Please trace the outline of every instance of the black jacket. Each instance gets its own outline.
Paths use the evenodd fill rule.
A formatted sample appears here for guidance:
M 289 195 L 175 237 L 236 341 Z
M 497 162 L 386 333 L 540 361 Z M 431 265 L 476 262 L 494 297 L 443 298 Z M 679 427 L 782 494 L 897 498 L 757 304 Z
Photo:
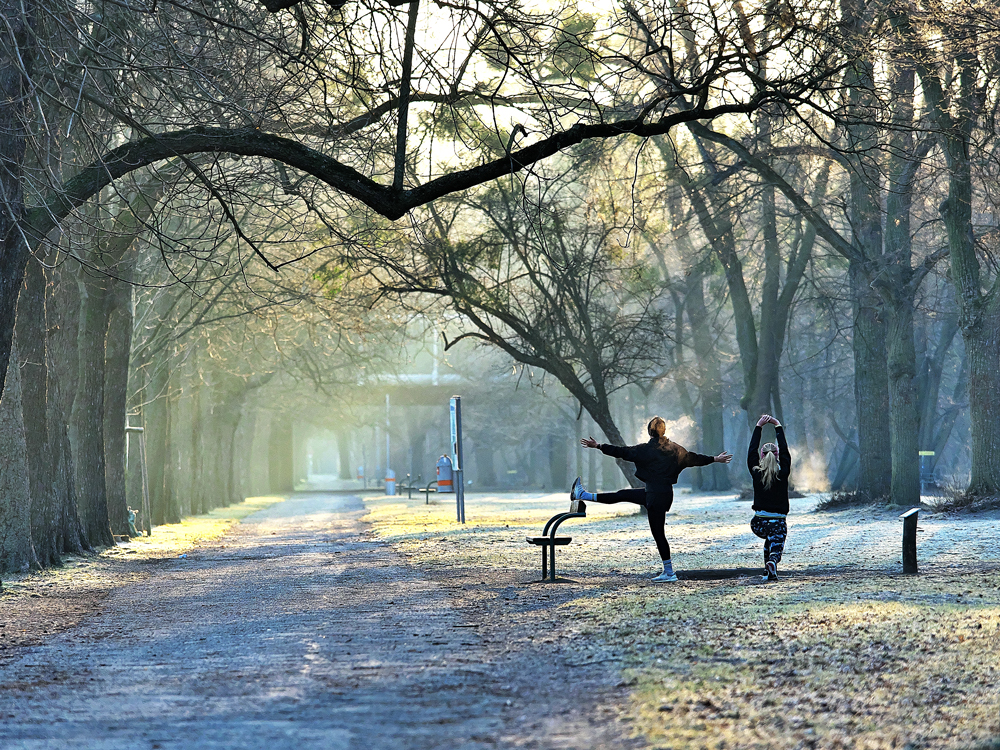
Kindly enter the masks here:
M 751 439 L 748 452 L 747 463 L 753 482 L 754 497 L 753 510 L 757 510 L 774 513 L 787 514 L 789 509 L 788 489 L 791 459 L 782 426 L 775 427 L 778 452 L 779 470 L 770 487 L 766 488 L 762 484 L 760 471 L 755 470 L 760 460 L 759 450 L 763 428 L 759 426 L 755 428 Z
M 714 457 L 687 451 L 684 447 L 669 441 L 666 451 L 659 449 L 657 438 L 652 438 L 646 443 L 634 446 L 619 446 L 602 444 L 598 447 L 604 454 L 634 463 L 636 467 L 636 477 L 645 483 L 647 491 L 656 492 L 672 492 L 672 485 L 677 482 L 679 473 L 685 468 L 708 465 L 714 462 Z

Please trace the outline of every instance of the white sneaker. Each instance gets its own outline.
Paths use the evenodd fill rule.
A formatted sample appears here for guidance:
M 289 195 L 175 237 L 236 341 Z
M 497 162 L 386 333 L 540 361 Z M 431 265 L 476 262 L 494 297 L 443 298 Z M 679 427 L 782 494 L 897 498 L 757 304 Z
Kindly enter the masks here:
M 581 498 L 581 496 L 583 489 L 580 477 L 577 477 L 571 488 L 570 496 L 571 500 L 570 509 L 570 513 L 586 513 L 586 504 Z
M 676 574 L 663 572 L 659 575 L 651 579 L 654 582 L 674 582 L 678 581 Z

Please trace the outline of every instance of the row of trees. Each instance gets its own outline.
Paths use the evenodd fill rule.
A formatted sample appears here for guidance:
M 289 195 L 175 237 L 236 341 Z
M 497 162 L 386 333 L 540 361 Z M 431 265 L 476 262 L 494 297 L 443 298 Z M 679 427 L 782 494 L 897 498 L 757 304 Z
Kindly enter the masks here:
M 563 161 L 558 164 L 589 197 L 575 196 L 571 187 L 552 188 L 557 176 L 550 172 L 530 183 L 521 198 L 462 198 L 465 210 L 479 212 L 480 223 L 463 216 L 466 226 L 511 224 L 509 214 L 521 210 L 525 235 L 534 234 L 529 251 L 509 228 L 502 243 L 477 231 L 450 245 L 433 236 L 395 256 L 378 250 L 365 256 L 372 269 L 392 269 L 384 287 L 396 294 L 438 295 L 470 321 L 470 334 L 554 375 L 587 409 L 613 442 L 621 440 L 618 428 L 609 424 L 608 387 L 663 375 L 649 340 L 663 324 L 655 319 L 657 291 L 642 283 L 619 286 L 631 305 L 610 294 L 602 301 L 623 313 L 612 350 L 590 336 L 593 284 L 623 279 L 621 269 L 603 277 L 579 273 L 610 255 L 578 245 L 574 262 L 567 262 L 560 240 L 621 232 L 636 235 L 617 244 L 631 248 L 639 267 L 662 265 L 659 293 L 669 292 L 679 309 L 688 306 L 691 344 L 697 358 L 703 434 L 718 446 L 721 403 L 717 359 L 702 300 L 706 260 L 725 275 L 744 387 L 739 401 L 750 419 L 764 411 L 782 412 L 779 375 L 790 319 L 801 283 L 837 272 L 819 291 L 824 299 L 835 299 L 843 279 L 852 307 L 857 440 L 845 436 L 859 463 L 858 489 L 866 497 L 890 497 L 900 505 L 919 502 L 918 450 L 943 449 L 955 420 L 951 405 L 938 414 L 941 379 L 955 333 L 960 329 L 968 366 L 955 377 L 951 403 L 969 399 L 972 429 L 970 494 L 996 495 L 998 331 L 998 280 L 990 246 L 996 230 L 991 201 L 993 121 L 988 114 L 998 92 L 990 87 L 997 43 L 991 11 L 983 7 L 899 6 L 844 2 L 839 7 L 847 54 L 843 68 L 807 94 L 813 107 L 762 106 L 749 126 L 723 119 L 715 128 L 697 120 L 658 138 L 614 159 L 604 179 L 612 196 Z M 697 30 L 677 13 L 663 23 L 682 37 L 681 47 L 664 45 L 663 26 L 649 26 L 640 14 L 631 16 L 644 60 L 704 70 Z M 749 24 L 741 29 L 757 51 L 750 63 L 760 76 L 784 59 L 781 54 L 761 52 L 779 35 L 777 28 Z M 609 208 L 625 193 L 634 199 L 645 184 L 656 186 L 622 219 Z M 669 242 L 684 281 L 672 283 L 662 247 Z M 915 315 L 934 343 L 918 354 Z M 440 234 L 440 210 L 431 207 L 427 224 Z M 944 264 L 953 290 L 945 290 L 935 269 Z M 578 149 L 579 159 L 592 159 L 593 146 Z M 575 220 L 546 218 L 575 211 Z M 637 363 L 632 344 L 648 355 Z M 664 210 L 650 210 L 654 200 L 665 201 Z M 678 107 L 695 98 L 678 94 Z M 625 172 L 632 185 L 613 178 Z
M 572 4 L 540 10 L 518 4 L 258 2 L 231 0 L 75 4 L 2 1 L 0 183 L 5 209 L 0 218 L 0 371 L 12 458 L 3 481 L 17 489 L 0 499 L 0 568 L 42 564 L 127 532 L 123 437 L 127 408 L 143 407 L 156 521 L 241 497 L 256 457 L 275 455 L 286 428 L 269 407 L 243 419 L 275 384 L 357 382 L 356 367 L 374 353 L 372 319 L 351 312 L 391 302 L 397 312 L 451 310 L 472 337 L 552 375 L 614 443 L 626 439 L 611 398 L 619 389 L 674 379 L 682 408 L 697 415 L 706 446 L 724 438 L 727 377 L 739 367 L 744 412 L 782 411 L 783 364 L 846 360 L 839 346 L 853 346 L 856 435 L 827 411 L 810 435 L 822 442 L 833 429 L 857 458 L 861 493 L 913 502 L 918 440 L 946 440 L 955 416 L 940 409 L 942 382 L 970 401 L 972 493 L 998 494 L 999 293 L 992 258 L 991 184 L 996 23 L 990 7 L 879 3 L 773 4 L 748 14 L 740 2 L 628 2 L 584 15 Z M 967 368 L 950 378 L 956 332 L 960 330 Z M 816 402 L 838 386 L 832 374 L 817 378 Z M 729 477 L 720 469 L 704 486 L 724 489 Z

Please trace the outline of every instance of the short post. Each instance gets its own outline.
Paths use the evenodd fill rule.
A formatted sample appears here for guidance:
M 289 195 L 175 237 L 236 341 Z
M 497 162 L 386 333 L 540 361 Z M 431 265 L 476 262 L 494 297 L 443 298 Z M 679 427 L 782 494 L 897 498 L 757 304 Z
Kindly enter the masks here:
M 916 545 L 916 537 L 919 508 L 912 508 L 899 516 L 903 521 L 902 553 L 903 571 L 904 575 L 916 575 L 918 571 Z

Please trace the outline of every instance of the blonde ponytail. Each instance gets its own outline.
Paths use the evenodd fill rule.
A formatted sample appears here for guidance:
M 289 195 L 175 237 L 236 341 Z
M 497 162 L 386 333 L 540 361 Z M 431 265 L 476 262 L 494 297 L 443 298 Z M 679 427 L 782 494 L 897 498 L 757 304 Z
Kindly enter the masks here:
M 758 466 L 754 468 L 760 475 L 762 485 L 766 488 L 770 488 L 780 468 L 777 456 L 777 447 L 772 443 L 768 443 L 763 446 L 762 453 Z
M 662 451 L 666 452 L 670 441 L 665 435 L 666 425 L 665 421 L 659 416 L 654 416 L 649 422 L 647 426 L 648 435 L 652 438 L 657 438 L 658 444 L 658 448 Z

